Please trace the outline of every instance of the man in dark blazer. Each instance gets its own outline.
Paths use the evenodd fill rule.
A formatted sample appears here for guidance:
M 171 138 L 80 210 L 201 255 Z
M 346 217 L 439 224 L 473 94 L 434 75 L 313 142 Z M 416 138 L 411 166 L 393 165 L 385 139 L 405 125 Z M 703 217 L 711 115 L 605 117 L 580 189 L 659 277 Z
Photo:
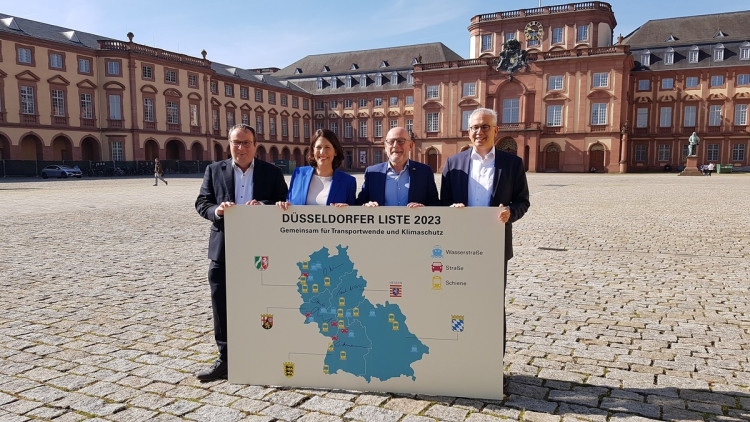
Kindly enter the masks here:
M 413 143 L 407 130 L 401 127 L 394 127 L 388 132 L 384 145 L 385 151 L 388 161 L 368 167 L 365 172 L 362 189 L 357 198 L 357 204 L 367 206 L 400 206 L 415 207 L 439 205 L 438 194 L 432 170 L 429 166 L 409 159 L 409 154 L 413 149 Z
M 224 210 L 237 204 L 255 205 L 266 204 L 273 204 L 286 198 L 288 188 L 281 170 L 274 165 L 254 158 L 257 147 L 254 128 L 240 123 L 229 129 L 230 150 L 232 158 L 211 164 L 206 168 L 200 192 L 194 204 L 199 215 L 213 222 L 209 240 L 208 257 L 211 261 L 209 266 L 208 279 L 210 285 L 215 339 L 220 355 L 211 367 L 195 374 L 200 381 L 209 381 L 226 377 L 228 370 L 226 280 L 224 230 Z
M 513 257 L 512 240 L 512 223 L 523 217 L 530 205 L 528 188 L 523 161 L 515 155 L 504 152 L 494 146 L 495 138 L 498 132 L 497 115 L 492 109 L 481 108 L 474 111 L 469 117 L 469 136 L 473 147 L 448 158 L 442 172 L 441 191 L 441 204 L 452 207 L 479 206 L 499 207 L 498 221 L 506 224 L 505 233 L 505 247 L 503 284 L 506 285 L 508 260 Z M 505 337 L 502 348 L 505 349 Z

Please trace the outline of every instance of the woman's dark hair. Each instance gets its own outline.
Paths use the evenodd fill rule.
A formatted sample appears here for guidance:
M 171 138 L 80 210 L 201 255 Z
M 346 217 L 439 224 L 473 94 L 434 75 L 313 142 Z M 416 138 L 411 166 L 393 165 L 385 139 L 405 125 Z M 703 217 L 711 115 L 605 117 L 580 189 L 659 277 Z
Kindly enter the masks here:
M 334 170 L 339 168 L 344 159 L 344 151 L 335 133 L 327 129 L 317 129 L 312 137 L 307 157 L 308 164 L 313 167 L 317 167 L 317 163 L 314 154 L 314 146 L 319 138 L 323 138 L 329 141 L 334 148 L 335 156 L 332 160 L 332 166 Z

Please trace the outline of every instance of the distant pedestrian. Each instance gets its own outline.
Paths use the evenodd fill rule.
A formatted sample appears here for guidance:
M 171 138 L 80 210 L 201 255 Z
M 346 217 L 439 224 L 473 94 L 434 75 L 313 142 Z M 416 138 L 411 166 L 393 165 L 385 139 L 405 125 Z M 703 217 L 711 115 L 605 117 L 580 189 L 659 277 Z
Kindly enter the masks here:
M 158 180 L 159 180 L 163 181 L 165 185 L 168 185 L 168 183 L 163 177 L 163 169 L 160 162 L 158 158 L 154 158 L 154 177 L 155 179 L 153 187 L 158 185 Z
M 709 163 L 707 167 L 708 172 L 708 176 L 711 176 L 712 173 L 715 169 L 715 164 L 713 163 Z

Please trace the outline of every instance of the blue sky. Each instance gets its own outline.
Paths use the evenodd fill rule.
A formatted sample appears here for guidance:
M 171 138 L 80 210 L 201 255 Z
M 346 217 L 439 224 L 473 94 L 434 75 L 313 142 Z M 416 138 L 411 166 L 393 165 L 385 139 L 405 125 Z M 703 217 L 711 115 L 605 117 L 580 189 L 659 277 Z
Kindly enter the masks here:
M 215 0 L 211 1 L 177 0 L 130 0 L 126 1 L 78 0 L 27 0 L 7 2 L 0 7 L 0 12 L 121 40 L 126 40 L 126 33 L 132 31 L 135 35 L 134 42 L 198 57 L 202 49 L 207 49 L 209 60 L 245 68 L 268 67 L 285 67 L 307 55 L 340 52 L 433 42 L 441 42 L 466 59 L 469 55 L 469 38 L 467 28 L 472 17 L 478 14 L 540 6 L 538 0 L 493 1 L 483 0 L 389 0 L 377 2 L 359 0 L 318 2 L 307 0 Z M 743 10 L 736 0 L 610 0 L 618 23 L 614 35 L 626 35 L 648 20 Z M 541 1 L 542 5 L 565 4 L 565 1 Z

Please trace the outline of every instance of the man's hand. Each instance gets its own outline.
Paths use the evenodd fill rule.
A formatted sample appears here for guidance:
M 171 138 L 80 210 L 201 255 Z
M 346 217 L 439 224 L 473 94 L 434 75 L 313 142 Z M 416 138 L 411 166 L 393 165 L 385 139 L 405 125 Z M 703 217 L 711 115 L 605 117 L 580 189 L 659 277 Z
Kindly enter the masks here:
M 416 202 L 412 202 L 407 204 L 407 208 L 416 208 L 423 207 L 426 205 Z
M 499 205 L 500 212 L 498 215 L 498 220 L 504 223 L 507 223 L 511 215 L 509 207 L 505 206 L 502 204 Z
M 374 201 L 370 201 L 362 205 L 365 207 L 377 207 L 379 206 L 378 202 Z
M 221 216 L 223 216 L 226 209 L 236 205 L 235 203 L 230 201 L 226 201 L 219 204 L 218 208 L 216 210 L 216 215 Z

